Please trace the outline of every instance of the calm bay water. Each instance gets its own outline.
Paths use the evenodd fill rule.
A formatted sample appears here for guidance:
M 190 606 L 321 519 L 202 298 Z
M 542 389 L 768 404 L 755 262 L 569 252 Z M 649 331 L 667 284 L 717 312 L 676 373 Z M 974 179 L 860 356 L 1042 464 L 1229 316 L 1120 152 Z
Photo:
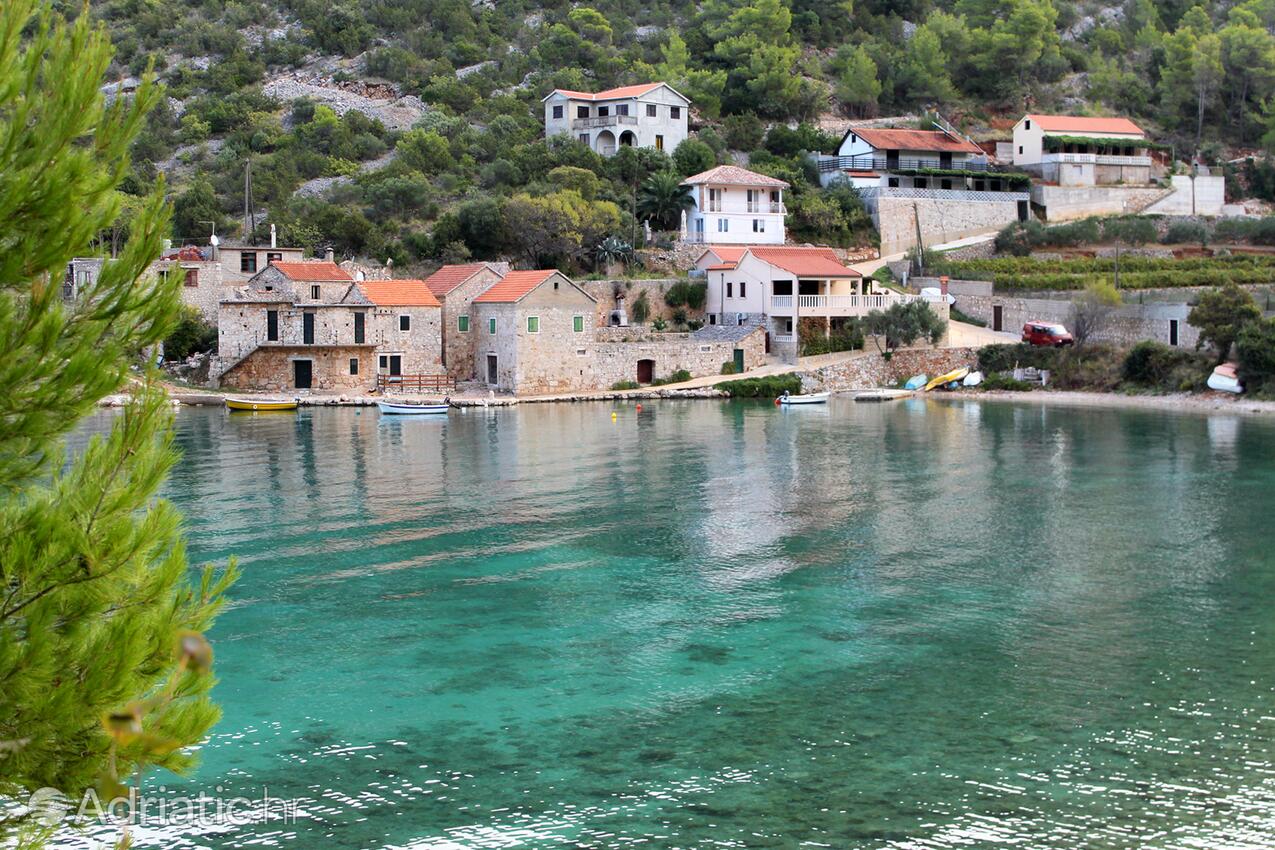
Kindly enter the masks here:
M 297 823 L 263 822 L 213 832 L 178 826 L 141 832 L 141 847 L 515 848 L 1268 847 L 1275 843 L 1275 571 L 1270 519 L 1275 500 L 1275 424 L 1258 420 L 964 402 L 857 405 L 840 399 L 825 409 L 782 411 L 765 404 L 697 402 L 556 405 L 452 413 L 445 421 L 394 420 L 351 409 L 231 417 L 219 410 L 182 410 L 176 424 L 184 457 L 166 492 L 187 515 L 192 561 L 240 558 L 244 574 L 214 632 L 223 716 L 189 781 L 166 781 L 166 793 L 296 799 Z

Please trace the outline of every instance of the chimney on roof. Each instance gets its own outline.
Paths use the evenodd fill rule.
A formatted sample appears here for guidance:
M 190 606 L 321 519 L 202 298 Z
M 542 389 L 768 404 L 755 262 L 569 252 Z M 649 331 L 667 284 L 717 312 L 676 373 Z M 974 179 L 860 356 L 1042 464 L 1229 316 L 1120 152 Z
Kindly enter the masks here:
M 271 223 L 270 228 L 270 248 L 277 248 L 277 231 L 275 223 Z
M 491 262 L 487 264 L 498 274 L 502 277 L 506 276 L 510 271 L 510 266 L 509 262 L 505 262 Z
M 335 261 L 334 250 L 330 247 L 328 247 L 325 252 L 325 261 L 331 263 Z
M 392 258 L 387 258 L 385 265 L 385 272 L 387 280 L 393 278 L 393 270 L 394 262 Z
M 355 271 L 355 279 L 357 282 L 361 282 L 365 280 L 364 270 L 360 269 Z

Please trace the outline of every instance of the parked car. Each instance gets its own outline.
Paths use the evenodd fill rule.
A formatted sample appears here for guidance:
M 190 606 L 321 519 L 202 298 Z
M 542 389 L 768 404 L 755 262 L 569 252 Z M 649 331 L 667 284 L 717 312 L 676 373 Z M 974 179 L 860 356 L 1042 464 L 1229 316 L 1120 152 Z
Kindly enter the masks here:
M 1022 331 L 1022 341 L 1033 346 L 1050 346 L 1057 347 L 1073 345 L 1075 340 L 1063 325 L 1049 322 L 1030 321 L 1024 324 Z

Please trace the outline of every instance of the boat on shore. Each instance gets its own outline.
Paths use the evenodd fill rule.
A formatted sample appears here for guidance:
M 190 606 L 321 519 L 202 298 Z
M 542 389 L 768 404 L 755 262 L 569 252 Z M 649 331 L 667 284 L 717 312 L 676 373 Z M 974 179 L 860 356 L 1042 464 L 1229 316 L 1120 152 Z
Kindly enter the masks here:
M 826 404 L 832 393 L 826 392 L 798 395 L 793 395 L 786 391 L 783 395 L 776 399 L 776 404 L 784 406 L 822 404 Z
M 893 388 L 875 388 L 857 392 L 852 398 L 857 402 L 886 402 L 912 396 L 915 391 Z
M 984 374 L 980 371 L 972 371 L 962 380 L 962 385 L 966 387 L 975 387 L 980 385 L 984 379 Z
M 299 399 L 284 400 L 252 399 L 226 397 L 224 401 L 225 407 L 231 411 L 263 412 L 272 411 L 287 411 L 296 410 L 299 405 Z
M 1243 393 L 1243 388 L 1239 381 L 1236 363 L 1224 363 L 1214 368 L 1207 381 L 1207 386 L 1214 390 L 1236 394 Z
M 924 374 L 918 374 L 908 379 L 904 385 L 904 389 L 909 390 L 918 390 L 925 386 L 928 380 L 928 376 Z
M 446 414 L 450 407 L 450 402 L 446 400 L 440 403 L 426 403 L 392 402 L 377 399 L 376 404 L 381 413 L 385 415 L 433 415 Z
M 944 386 L 953 383 L 959 383 L 971 373 L 969 367 L 960 367 L 932 379 L 925 384 L 923 391 L 928 392 L 936 388 Z

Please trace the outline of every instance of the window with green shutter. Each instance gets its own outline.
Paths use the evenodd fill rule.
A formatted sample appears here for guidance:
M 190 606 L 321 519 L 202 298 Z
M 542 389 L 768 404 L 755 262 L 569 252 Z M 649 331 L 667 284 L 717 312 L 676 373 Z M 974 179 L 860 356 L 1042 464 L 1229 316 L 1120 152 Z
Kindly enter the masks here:
M 496 335 L 496 325 L 497 323 L 496 318 L 492 317 L 493 318 L 489 318 L 488 326 L 490 335 Z
M 468 315 L 462 315 L 458 317 L 458 332 L 463 333 L 467 333 L 469 330 L 469 324 L 470 320 Z
M 529 316 L 527 319 L 527 329 L 528 333 L 539 333 L 539 318 L 536 316 Z
M 573 330 L 577 333 L 582 333 L 584 330 L 584 316 L 573 316 Z

